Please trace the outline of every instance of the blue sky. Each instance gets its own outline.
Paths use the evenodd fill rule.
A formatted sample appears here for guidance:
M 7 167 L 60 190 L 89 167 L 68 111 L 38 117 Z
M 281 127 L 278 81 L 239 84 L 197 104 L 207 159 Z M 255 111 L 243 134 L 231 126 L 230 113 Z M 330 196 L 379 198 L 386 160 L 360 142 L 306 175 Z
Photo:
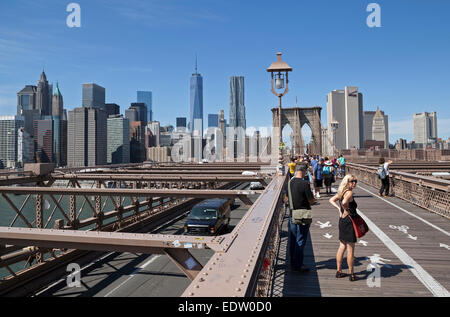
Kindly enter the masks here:
M 204 81 L 204 115 L 224 109 L 227 118 L 229 111 L 229 76 L 245 75 L 245 101 L 248 127 L 270 126 L 272 121 L 270 109 L 277 105 L 277 98 L 270 93 L 269 76 L 265 70 L 276 58 L 276 51 L 283 51 L 283 58 L 294 70 L 290 75 L 290 91 L 283 99 L 283 106 L 294 106 L 297 96 L 299 107 L 319 106 L 323 107 L 322 120 L 326 124 L 326 96 L 329 91 L 357 85 L 364 96 L 364 110 L 375 110 L 378 105 L 390 118 L 390 142 L 402 136 L 411 141 L 413 133 L 412 117 L 415 112 L 437 111 L 439 137 L 447 139 L 450 135 L 450 2 L 446 0 L 376 0 L 381 7 L 381 28 L 368 28 L 366 6 L 375 1 L 353 0 L 291 0 L 287 1 L 245 0 L 33 0 L 0 0 L 0 115 L 15 114 L 17 93 L 27 84 L 36 84 L 43 67 L 50 82 L 59 83 L 67 110 L 81 105 L 81 83 L 94 82 L 106 88 L 106 101 L 120 104 L 122 113 L 136 98 L 136 90 L 149 90 L 153 92 L 153 116 L 163 124 L 175 124 L 175 117 L 189 115 L 189 79 L 194 70 L 195 54 L 198 54 L 198 65 Z M 81 28 L 68 28 L 66 7 L 72 1 L 81 6 Z

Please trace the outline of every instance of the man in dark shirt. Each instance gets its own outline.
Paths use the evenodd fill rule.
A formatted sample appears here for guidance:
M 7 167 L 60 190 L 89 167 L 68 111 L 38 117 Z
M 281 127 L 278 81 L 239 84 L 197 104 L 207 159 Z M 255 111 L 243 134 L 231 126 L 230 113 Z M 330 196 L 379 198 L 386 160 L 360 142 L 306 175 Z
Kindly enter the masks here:
M 293 224 L 291 215 L 289 222 L 289 247 L 291 266 L 292 270 L 295 271 L 304 273 L 309 271 L 309 268 L 303 267 L 303 255 L 304 247 L 307 241 L 307 237 L 309 232 L 310 224 Z M 308 181 L 304 180 L 307 167 L 306 164 L 299 163 L 296 167 L 296 171 L 294 176 L 290 181 L 290 190 L 292 197 L 291 197 L 294 210 L 301 209 L 310 209 L 315 200 Z

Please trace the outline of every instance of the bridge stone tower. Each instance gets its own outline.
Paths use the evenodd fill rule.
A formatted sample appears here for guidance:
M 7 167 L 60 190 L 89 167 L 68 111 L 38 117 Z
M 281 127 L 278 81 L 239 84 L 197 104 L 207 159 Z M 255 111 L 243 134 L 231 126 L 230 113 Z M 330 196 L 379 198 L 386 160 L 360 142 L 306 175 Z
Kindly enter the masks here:
M 304 108 L 295 107 L 293 108 L 282 108 L 281 113 L 281 122 L 282 130 L 288 123 L 293 131 L 294 138 L 293 139 L 292 150 L 295 155 L 303 154 L 301 146 L 303 142 L 302 139 L 301 130 L 304 124 L 307 124 L 311 129 L 312 133 L 311 142 L 312 146 L 311 149 L 314 154 L 322 154 L 321 112 L 322 108 L 318 107 Z M 273 118 L 273 128 L 278 127 L 278 108 L 272 108 Z

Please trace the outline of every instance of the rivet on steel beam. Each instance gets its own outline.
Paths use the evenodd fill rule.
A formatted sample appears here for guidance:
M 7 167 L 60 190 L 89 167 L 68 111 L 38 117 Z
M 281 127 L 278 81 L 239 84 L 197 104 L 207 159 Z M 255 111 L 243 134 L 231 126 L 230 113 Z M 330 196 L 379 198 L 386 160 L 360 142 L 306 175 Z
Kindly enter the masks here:
M 195 294 L 191 292 L 190 291 L 189 296 L 193 296 Z
M 236 288 L 236 291 L 239 292 L 242 290 L 240 288 Z
M 241 278 L 246 278 L 246 275 L 242 275 Z

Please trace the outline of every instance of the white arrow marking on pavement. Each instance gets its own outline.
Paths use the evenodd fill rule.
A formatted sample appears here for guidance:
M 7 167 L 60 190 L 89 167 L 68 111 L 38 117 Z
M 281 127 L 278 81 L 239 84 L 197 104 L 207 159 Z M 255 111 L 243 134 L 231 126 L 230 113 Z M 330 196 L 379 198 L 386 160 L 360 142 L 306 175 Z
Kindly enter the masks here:
M 450 250 L 450 246 L 442 243 L 440 243 L 440 247 L 447 248 L 445 249 Z
M 322 235 L 326 238 L 329 239 L 333 236 L 328 233 L 324 234 L 326 235 Z
M 417 236 L 415 237 L 410 234 L 408 234 L 408 238 L 412 239 L 413 240 L 417 240 Z
M 320 227 L 321 229 L 331 227 L 332 225 L 331 226 L 330 221 L 328 221 L 325 223 L 323 223 L 319 221 L 316 222 L 319 223 L 315 225 L 321 226 Z
M 359 243 L 364 245 L 365 246 L 369 245 L 367 244 L 369 243 L 363 240 L 360 240 Z

